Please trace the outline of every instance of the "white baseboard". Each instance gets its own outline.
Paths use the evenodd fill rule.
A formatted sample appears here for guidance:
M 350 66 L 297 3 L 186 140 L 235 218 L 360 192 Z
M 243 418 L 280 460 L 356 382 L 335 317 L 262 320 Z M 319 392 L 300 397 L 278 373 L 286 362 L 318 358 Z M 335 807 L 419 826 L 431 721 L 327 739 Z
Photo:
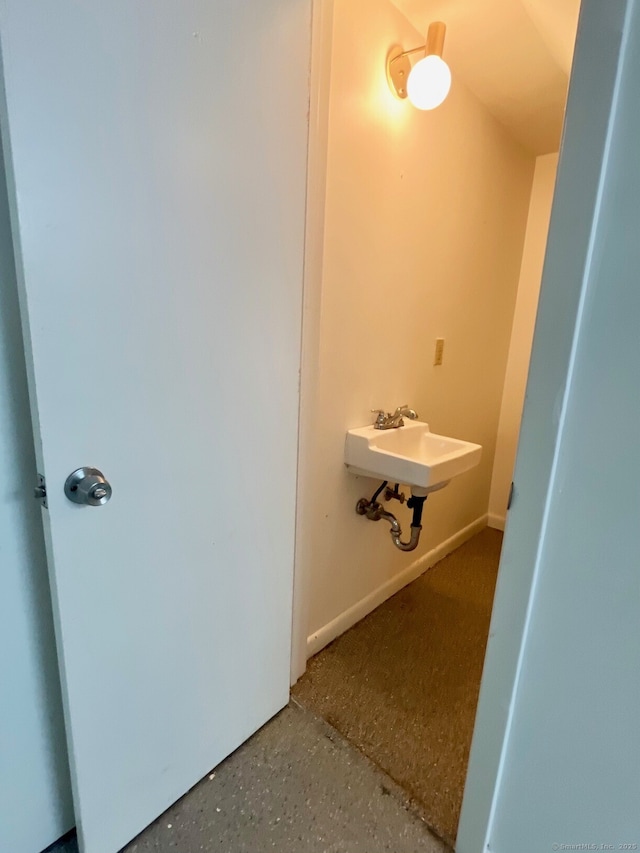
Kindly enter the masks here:
M 487 526 L 488 516 L 485 514 L 422 556 L 408 567 L 359 601 L 319 630 L 307 638 L 307 658 L 311 657 L 366 616 L 382 603 L 405 586 L 410 583 L 481 530 Z
M 489 513 L 487 526 L 496 529 L 503 531 L 505 530 L 506 518 L 504 515 L 500 515 L 493 513 Z

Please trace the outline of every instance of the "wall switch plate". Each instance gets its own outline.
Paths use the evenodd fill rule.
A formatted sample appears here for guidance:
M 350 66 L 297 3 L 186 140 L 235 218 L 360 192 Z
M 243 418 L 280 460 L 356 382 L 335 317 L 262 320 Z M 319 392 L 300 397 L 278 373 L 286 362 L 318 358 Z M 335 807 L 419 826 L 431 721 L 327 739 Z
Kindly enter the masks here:
M 444 338 L 437 338 L 435 343 L 434 366 L 438 366 L 442 365 L 443 361 L 444 342 Z

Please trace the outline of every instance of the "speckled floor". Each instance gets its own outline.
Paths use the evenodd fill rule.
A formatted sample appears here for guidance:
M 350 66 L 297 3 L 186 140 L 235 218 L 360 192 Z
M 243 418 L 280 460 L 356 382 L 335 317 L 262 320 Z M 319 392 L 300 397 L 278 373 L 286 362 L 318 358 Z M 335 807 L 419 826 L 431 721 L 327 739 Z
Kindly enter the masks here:
M 292 704 L 270 722 L 162 816 L 127 847 L 122 853 L 195 853 L 213 851 L 233 853 L 447 853 L 448 846 L 433 836 L 427 826 L 452 845 L 456 833 L 502 538 L 497 531 L 485 530 L 384 604 L 312 660 L 307 673 L 295 688 Z M 75 838 L 69 838 L 49 849 L 48 853 L 78 853 Z
M 430 827 L 453 847 L 457 829 L 503 534 L 487 528 L 386 602 L 311 660 L 307 672 L 292 692 L 302 704 L 318 713 L 400 784 Z
M 447 853 L 447 848 L 431 834 L 423 821 L 414 813 L 405 792 L 323 720 L 292 703 L 225 761 L 128 846 L 122 853 L 195 853 L 210 851 L 225 853 L 413 853 Z M 51 848 L 49 853 L 78 853 L 75 838 Z

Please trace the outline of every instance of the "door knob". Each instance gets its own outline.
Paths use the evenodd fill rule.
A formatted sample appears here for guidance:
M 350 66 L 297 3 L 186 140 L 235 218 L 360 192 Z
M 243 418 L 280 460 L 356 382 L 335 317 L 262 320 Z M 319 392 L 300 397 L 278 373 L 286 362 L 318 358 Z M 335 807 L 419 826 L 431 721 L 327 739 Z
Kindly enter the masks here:
M 112 494 L 112 487 L 99 469 L 88 467 L 82 467 L 70 474 L 65 483 L 64 491 L 69 500 L 75 503 L 91 506 L 100 506 L 107 503 L 110 499 Z

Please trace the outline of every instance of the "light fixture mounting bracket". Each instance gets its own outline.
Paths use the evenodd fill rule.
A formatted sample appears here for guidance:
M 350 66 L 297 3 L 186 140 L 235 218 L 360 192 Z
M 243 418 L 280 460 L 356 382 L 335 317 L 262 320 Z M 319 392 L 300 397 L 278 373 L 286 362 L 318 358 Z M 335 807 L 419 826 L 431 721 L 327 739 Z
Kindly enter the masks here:
M 409 53 L 414 52 L 403 51 L 402 47 L 393 46 L 387 56 L 386 70 L 389 86 L 399 99 L 407 99 L 407 80 L 412 67 L 409 58 Z
M 412 67 L 409 57 L 421 51 L 425 56 L 432 55 L 442 57 L 446 29 L 446 25 L 439 20 L 429 25 L 425 44 L 407 51 L 396 45 L 391 48 L 387 56 L 386 71 L 388 83 L 393 92 L 401 99 L 407 99 L 407 80 Z

